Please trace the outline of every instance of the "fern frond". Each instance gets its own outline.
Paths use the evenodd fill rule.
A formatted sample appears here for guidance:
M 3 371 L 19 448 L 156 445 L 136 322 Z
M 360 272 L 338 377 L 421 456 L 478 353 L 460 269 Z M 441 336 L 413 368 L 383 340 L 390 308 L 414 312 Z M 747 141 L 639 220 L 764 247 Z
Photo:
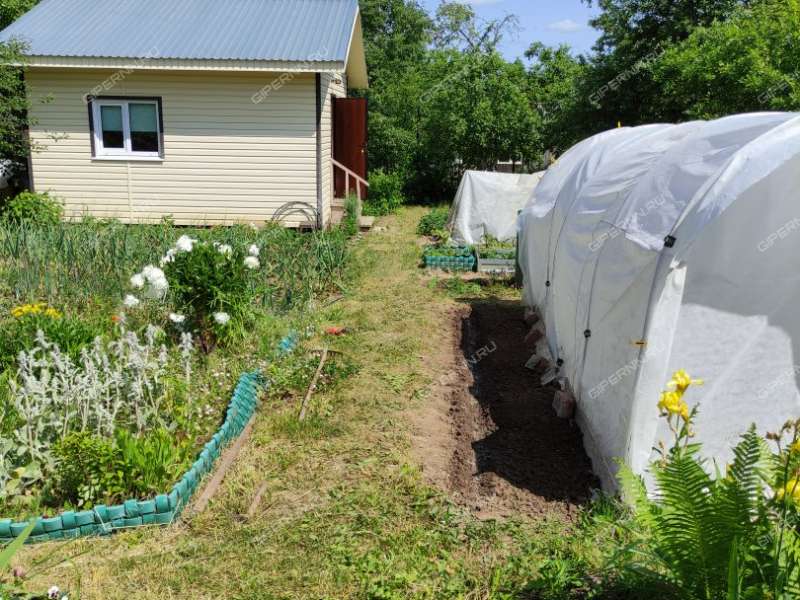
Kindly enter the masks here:
M 754 425 L 744 435 L 733 451 L 734 459 L 729 468 L 727 477 L 721 480 L 721 488 L 723 492 L 723 501 L 730 503 L 730 510 L 737 513 L 736 519 L 737 523 L 730 525 L 746 528 L 751 521 L 763 496 L 763 482 L 767 472 L 769 449 L 764 439 L 757 434 Z
M 621 462 L 617 476 L 620 486 L 620 492 L 623 500 L 632 507 L 637 524 L 646 529 L 651 529 L 654 525 L 653 515 L 657 512 L 657 508 L 648 496 L 646 486 L 643 478 L 634 472 L 630 467 Z
M 667 463 L 654 470 L 659 488 L 657 498 L 663 512 L 656 517 L 656 535 L 658 550 L 684 588 L 692 595 L 698 597 L 707 597 L 707 590 L 715 588 L 720 589 L 724 585 L 729 556 L 727 550 L 721 552 L 716 542 L 719 533 L 715 530 L 714 507 L 711 501 L 711 495 L 714 483 L 697 457 L 697 450 L 691 447 L 675 453 Z

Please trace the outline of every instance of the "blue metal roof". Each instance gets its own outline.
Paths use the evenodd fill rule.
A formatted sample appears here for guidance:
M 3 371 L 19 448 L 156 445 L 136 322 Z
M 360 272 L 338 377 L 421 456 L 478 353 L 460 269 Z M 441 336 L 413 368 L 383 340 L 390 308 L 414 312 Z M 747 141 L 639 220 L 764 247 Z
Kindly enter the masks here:
M 153 58 L 199 60 L 320 61 L 345 61 L 358 5 L 357 0 L 102 0 L 43 0 L 40 4 L 0 33 L 0 41 L 21 40 L 29 45 L 27 53 L 32 56 L 127 58 Z

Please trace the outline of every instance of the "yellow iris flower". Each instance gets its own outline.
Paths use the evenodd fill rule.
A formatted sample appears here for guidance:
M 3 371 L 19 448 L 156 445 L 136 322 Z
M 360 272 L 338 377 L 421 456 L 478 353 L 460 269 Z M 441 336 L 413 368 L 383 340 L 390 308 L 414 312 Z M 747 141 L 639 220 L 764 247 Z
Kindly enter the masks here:
M 689 420 L 689 409 L 687 404 L 682 398 L 682 393 L 675 391 L 667 391 L 662 393 L 658 405 L 658 407 L 663 413 L 671 415 L 679 415 L 685 420 Z
M 790 452 L 793 454 L 800 454 L 800 440 L 795 441 L 790 447 Z
M 674 373 L 671 380 L 667 384 L 667 391 L 662 392 L 658 405 L 663 414 L 670 415 L 677 415 L 688 422 L 690 417 L 690 412 L 687 403 L 683 400 L 683 396 L 687 389 L 692 385 L 702 385 L 704 380 L 698 379 L 692 379 L 686 371 L 682 369 Z
M 685 370 L 681 369 L 674 373 L 672 379 L 667 383 L 667 387 L 673 389 L 682 395 L 690 385 L 703 385 L 704 381 L 701 379 L 692 379 L 688 373 Z

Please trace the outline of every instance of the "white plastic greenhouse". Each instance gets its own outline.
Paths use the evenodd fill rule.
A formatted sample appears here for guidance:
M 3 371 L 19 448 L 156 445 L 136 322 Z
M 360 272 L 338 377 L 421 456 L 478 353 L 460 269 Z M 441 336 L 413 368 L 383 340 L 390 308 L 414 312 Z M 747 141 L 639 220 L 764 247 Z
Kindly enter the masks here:
M 464 173 L 452 206 L 448 223 L 448 228 L 457 242 L 470 245 L 483 243 L 487 234 L 501 241 L 513 240 L 516 235 L 516 223 L 518 212 L 524 208 L 529 197 L 542 177 L 543 173 L 527 174 L 514 174 L 468 170 Z
M 696 430 L 706 456 L 724 465 L 737 438 L 753 422 L 761 433 L 778 429 L 787 419 L 800 417 L 800 306 L 800 114 L 760 113 L 733 116 L 714 121 L 615 129 L 585 140 L 568 151 L 543 177 L 518 221 L 520 237 L 519 259 L 524 279 L 524 301 L 542 315 L 547 339 L 538 353 L 551 356 L 577 399 L 577 417 L 595 470 L 606 488 L 613 489 L 617 458 L 625 460 L 636 472 L 644 473 L 658 442 L 669 440 L 666 424 L 658 417 L 657 400 L 670 374 L 681 367 L 707 383 L 691 389 L 685 399 L 700 406 Z

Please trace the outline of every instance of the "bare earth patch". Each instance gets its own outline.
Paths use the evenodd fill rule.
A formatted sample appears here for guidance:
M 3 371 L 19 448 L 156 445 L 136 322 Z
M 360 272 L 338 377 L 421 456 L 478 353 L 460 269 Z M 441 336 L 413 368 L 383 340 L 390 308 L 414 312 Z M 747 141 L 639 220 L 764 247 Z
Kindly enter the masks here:
M 456 502 L 468 507 L 480 518 L 554 514 L 570 517 L 578 506 L 589 500 L 592 489 L 599 486 L 583 447 L 581 432 L 575 423 L 557 418 L 551 406 L 555 388 L 541 386 L 538 373 L 525 368 L 524 363 L 531 352 L 524 344 L 526 329 L 518 302 L 480 301 L 452 309 L 449 320 L 450 325 L 441 346 L 442 354 L 435 361 L 441 373 L 423 407 L 414 418 L 414 447 L 428 481 L 449 493 Z

